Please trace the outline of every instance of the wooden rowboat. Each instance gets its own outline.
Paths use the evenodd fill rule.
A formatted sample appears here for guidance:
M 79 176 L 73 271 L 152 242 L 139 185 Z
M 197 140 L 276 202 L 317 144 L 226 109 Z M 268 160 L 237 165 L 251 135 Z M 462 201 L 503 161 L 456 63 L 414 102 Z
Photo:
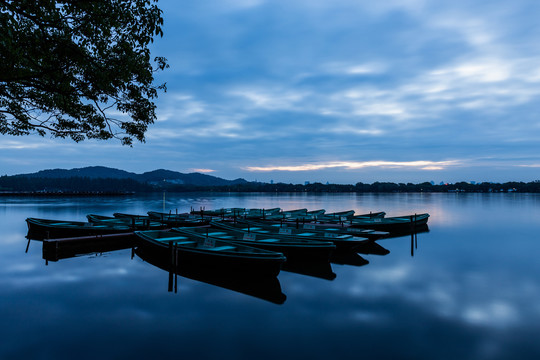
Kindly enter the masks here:
M 354 215 L 354 210 L 331 213 L 325 213 L 323 209 L 313 211 L 290 213 L 279 213 L 271 216 L 267 216 L 266 218 L 260 220 L 277 222 L 275 221 L 294 223 L 313 223 L 340 224 L 356 219 L 384 218 L 386 212 L 374 212 L 358 215 Z
M 360 245 L 365 241 L 369 241 L 365 238 L 355 237 L 348 233 L 326 232 L 321 232 L 314 230 L 298 229 L 293 226 L 289 226 L 286 224 L 275 224 L 251 221 L 238 220 L 237 222 L 214 221 L 210 224 L 215 227 L 240 231 L 244 233 L 248 233 L 252 232 L 258 234 L 263 234 L 281 238 L 290 239 L 298 238 L 315 241 L 329 241 L 333 243 L 338 251 L 350 250 Z
M 246 210 L 243 214 L 242 213 L 239 217 L 246 219 L 264 219 L 268 216 L 271 216 L 280 212 L 281 208 L 260 209 L 256 208 Z
M 195 236 L 203 239 L 207 238 L 211 238 L 236 242 L 245 245 L 282 253 L 291 261 L 328 261 L 330 255 L 336 247 L 332 242 L 315 241 L 298 238 L 284 238 L 265 234 L 253 233 L 245 233 L 240 231 L 215 227 L 208 227 L 173 228 L 172 231 Z
M 99 235 L 125 233 L 132 231 L 131 227 L 126 225 L 99 223 L 94 223 L 75 221 L 54 220 L 34 218 L 27 218 L 26 220 L 28 227 L 28 238 L 38 240 L 46 239 L 63 238 L 77 237 Z
M 345 220 L 350 218 L 354 215 L 355 211 L 353 210 L 349 210 L 345 211 L 335 212 L 330 213 L 326 213 L 321 215 L 317 217 L 317 220 L 321 221 L 330 220 Z
M 354 228 L 347 226 L 342 222 L 333 222 L 323 223 L 311 221 L 299 221 L 267 220 L 263 221 L 259 220 L 258 223 L 268 225 L 280 226 L 284 225 L 298 229 L 317 232 L 328 237 L 335 237 L 341 235 L 350 235 L 363 238 L 366 238 L 370 240 L 377 240 L 383 238 L 389 237 L 390 233 L 389 232 L 360 228 Z M 330 235 L 335 234 L 337 235 Z
M 184 213 L 177 214 L 157 212 L 153 211 L 148 211 L 148 215 L 153 221 L 157 221 L 165 224 L 170 227 L 176 227 L 199 226 L 209 224 L 210 218 Z
M 352 219 L 344 223 L 351 228 L 373 229 L 378 230 L 387 231 L 391 233 L 398 232 L 414 232 L 421 229 L 427 225 L 429 215 L 428 213 L 418 214 L 404 216 L 366 219 Z
M 123 217 L 111 217 L 102 215 L 92 214 L 88 214 L 87 218 L 90 223 L 112 224 L 119 225 L 125 225 L 129 226 L 134 230 L 153 230 L 164 229 L 166 226 L 160 222 L 152 221 L 151 222 L 150 218 L 146 219 L 142 219 Z
M 219 239 L 195 236 L 186 233 L 158 230 L 151 230 L 147 231 L 136 231 L 135 233 L 141 240 L 139 246 L 145 250 L 157 256 L 171 259 L 174 268 L 188 268 L 218 272 L 230 272 L 272 276 L 278 276 L 282 264 L 286 259 L 284 255 L 280 253 L 252 247 Z
M 113 217 L 118 218 L 126 218 L 140 220 L 150 220 L 150 217 L 147 215 L 131 214 L 115 212 L 114 214 L 113 212 Z
M 301 216 L 308 216 L 308 209 L 306 208 L 300 208 L 302 209 L 297 209 L 291 210 L 281 211 L 265 217 L 268 219 L 278 219 L 276 220 L 283 219 L 288 219 L 295 218 Z
M 379 218 L 383 218 L 386 213 L 382 211 L 380 212 L 373 212 L 362 214 L 355 214 L 354 210 L 350 210 L 348 211 L 337 212 L 331 213 L 327 213 L 314 219 L 318 222 L 333 223 L 340 223 L 356 219 L 364 219 Z
M 191 214 L 193 214 L 203 216 L 229 217 L 237 216 L 241 216 L 245 213 L 246 209 L 244 208 L 224 208 L 212 210 L 208 210 L 200 208 L 202 209 L 198 210 L 191 210 Z

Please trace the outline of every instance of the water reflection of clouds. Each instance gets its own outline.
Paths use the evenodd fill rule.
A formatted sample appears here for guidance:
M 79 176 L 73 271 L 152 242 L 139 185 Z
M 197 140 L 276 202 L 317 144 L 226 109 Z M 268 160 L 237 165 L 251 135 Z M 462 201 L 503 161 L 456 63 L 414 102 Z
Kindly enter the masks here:
M 0 267 L 0 272 L 3 276 L 0 279 L 0 283 L 3 288 L 45 288 L 67 283 L 83 283 L 91 281 L 101 281 L 107 279 L 116 279 L 130 275 L 139 270 L 134 268 L 140 267 L 142 264 L 119 259 L 119 257 L 127 258 L 130 250 L 126 250 L 122 257 L 119 253 L 91 254 L 79 257 L 68 259 L 64 259 L 57 262 L 49 262 L 47 267 L 45 261 L 39 257 L 41 250 L 41 242 L 31 242 L 29 254 L 26 254 L 26 261 L 4 259 L 4 266 Z
M 434 266 L 429 269 L 418 267 L 412 268 L 408 263 L 399 263 L 380 276 L 373 275 L 382 269 L 371 265 L 362 268 L 334 267 L 338 277 L 332 282 L 320 281 L 311 283 L 309 293 L 287 280 L 283 286 L 288 298 L 284 312 L 297 319 L 301 319 L 335 341 L 337 336 L 345 342 L 356 339 L 355 344 L 375 358 L 377 354 L 390 358 L 428 358 L 436 352 L 439 359 L 510 359 L 515 350 L 528 354 L 536 350 L 535 340 L 538 329 L 540 306 L 530 299 L 538 299 L 540 294 L 537 282 L 531 277 L 523 281 L 515 282 L 511 277 L 498 274 L 493 278 L 488 275 L 469 272 L 448 273 Z M 392 348 L 405 352 L 393 353 L 387 341 L 392 341 Z M 390 275 L 390 280 L 382 275 Z
M 376 323 L 380 325 L 382 322 L 386 322 L 390 319 L 389 318 L 386 314 L 379 313 L 372 311 L 366 311 L 358 310 L 356 311 L 352 311 L 350 316 L 352 320 L 363 323 Z
M 36 269 L 38 265 L 34 263 L 17 263 L 13 264 L 9 264 L 3 268 L 5 274 L 27 273 L 36 270 Z
M 0 237 L 0 246 L 16 245 L 18 244 L 22 245 L 24 242 L 26 233 L 3 233 Z
M 540 319 L 540 283 L 537 278 L 536 243 L 537 226 L 533 222 L 519 230 L 531 239 L 504 238 L 500 232 L 515 234 L 516 229 L 494 221 L 485 226 L 464 226 L 460 220 L 476 214 L 476 222 L 488 214 L 500 219 L 498 201 L 488 199 L 485 205 L 473 196 L 424 195 L 388 196 L 314 196 L 252 197 L 190 196 L 189 203 L 207 203 L 207 208 L 238 205 L 255 207 L 259 204 L 296 208 L 305 207 L 341 210 L 348 208 L 389 210 L 397 216 L 412 208 L 422 208 L 431 213 L 432 232 L 419 235 L 419 248 L 414 258 L 410 258 L 408 237 L 379 241 L 392 252 L 384 257 L 369 255 L 370 265 L 359 267 L 331 265 L 338 277 L 330 281 L 284 272 L 279 275 L 282 291 L 288 297 L 283 305 L 276 305 L 253 297 L 178 276 L 178 293 L 167 293 L 168 273 L 136 258 L 130 260 L 130 250 L 61 260 L 45 266 L 39 242 L 31 242 L 29 254 L 25 254 L 24 224 L 27 208 L 18 208 L 19 216 L 2 217 L 3 233 L 0 256 L 0 316 L 7 325 L 0 329 L 0 334 L 6 341 L 0 345 L 0 358 L 71 358 L 75 352 L 83 359 L 97 358 L 102 348 L 107 348 L 109 357 L 156 357 L 156 347 L 160 355 L 215 358 L 227 353 L 236 358 L 276 359 L 285 354 L 307 358 L 357 358 L 361 354 L 369 358 L 452 359 L 495 359 L 530 358 L 539 351 L 537 341 Z M 161 207 L 161 201 L 125 205 L 125 212 Z M 532 216 L 536 208 L 523 201 L 523 211 L 512 212 L 512 219 Z M 70 219 L 90 207 L 86 204 L 72 209 L 60 207 Z M 66 347 L 60 351 L 49 346 L 56 338 L 62 338 Z M 175 207 L 184 204 L 171 196 L 166 199 Z M 89 344 L 102 344 L 98 351 Z
M 275 358 L 281 351 L 299 349 L 313 358 L 347 354 L 356 343 L 359 351 L 367 351 L 373 355 L 399 355 L 397 349 L 411 353 L 422 350 L 429 354 L 438 352 L 429 341 L 440 344 L 439 335 L 450 341 L 463 341 L 461 345 L 450 352 L 446 359 L 457 358 L 466 349 L 479 358 L 497 356 L 510 339 L 502 344 L 473 329 L 494 327 L 485 316 L 498 315 L 498 321 L 509 321 L 504 317 L 513 314 L 502 302 L 492 301 L 483 313 L 478 313 L 493 294 L 514 290 L 503 278 L 501 290 L 490 293 L 483 289 L 479 298 L 467 298 L 466 294 L 486 278 L 477 275 L 467 276 L 444 274 L 438 270 L 427 272 L 400 261 L 387 269 L 363 267 L 335 267 L 340 272 L 335 281 L 329 281 L 288 273 L 281 274 L 283 290 L 289 298 L 283 306 L 275 306 L 235 292 L 179 277 L 178 294 L 166 294 L 167 273 L 136 259 L 131 262 L 124 251 L 106 257 L 88 257 L 64 260 L 36 270 L 42 275 L 29 276 L 42 284 L 33 281 L 24 289 L 24 293 L 40 295 L 40 304 L 24 301 L 25 311 L 38 311 L 44 314 L 40 321 L 57 329 L 70 341 L 88 337 L 93 341 L 109 343 L 103 334 L 118 331 L 124 334 L 116 339 L 129 356 L 139 352 L 125 347 L 134 339 L 141 342 L 141 352 L 148 351 L 150 344 L 159 344 L 164 351 L 170 351 L 177 337 L 185 339 L 186 352 L 193 351 L 199 338 L 212 338 L 212 344 L 218 348 L 228 347 L 234 353 L 246 343 L 252 344 L 252 355 L 268 336 L 273 336 L 273 346 L 261 359 Z M 529 295 L 539 294 L 533 284 L 528 284 Z M 66 329 L 78 323 L 80 329 L 68 334 Z M 393 339 L 396 352 L 388 348 L 387 339 Z M 204 354 L 220 355 L 213 350 L 204 350 Z M 436 334 L 425 333 L 433 326 Z M 425 332 L 421 340 L 413 336 Z M 156 333 L 148 337 L 147 331 Z
M 390 284 L 401 283 L 404 279 L 409 278 L 412 270 L 410 264 L 403 263 L 395 266 L 382 269 L 378 269 L 377 271 L 370 271 L 368 268 L 368 277 L 374 281 L 380 284 Z
M 118 268 L 113 268 L 105 269 L 96 273 L 97 277 L 117 276 L 124 276 L 130 273 L 129 272 L 126 268 L 120 267 L 116 267 Z
M 471 306 L 465 309 L 462 316 L 465 321 L 475 325 L 500 326 L 504 327 L 518 323 L 519 319 L 518 313 L 515 308 L 508 303 L 503 302 L 499 300 L 476 307 L 475 306 Z
M 362 271 L 339 274 L 335 281 L 344 285 L 332 287 L 336 291 L 341 293 L 335 296 L 345 296 L 365 303 L 385 303 L 399 299 L 413 307 L 430 313 L 434 316 L 475 326 L 484 326 L 490 328 L 506 328 L 536 325 L 540 319 L 540 306 L 530 299 L 540 299 L 540 288 L 534 278 L 524 278 L 517 280 L 503 274 L 497 274 L 495 279 L 492 274 L 473 272 L 449 272 L 433 267 L 428 269 L 412 268 L 411 264 L 403 263 L 381 269 L 371 269 L 367 267 Z M 353 307 L 349 310 L 351 319 L 363 321 L 373 319 L 368 314 L 378 314 L 373 318 L 385 318 L 380 315 L 380 309 L 365 309 L 360 312 Z M 393 309 L 389 308 L 384 311 L 388 313 Z

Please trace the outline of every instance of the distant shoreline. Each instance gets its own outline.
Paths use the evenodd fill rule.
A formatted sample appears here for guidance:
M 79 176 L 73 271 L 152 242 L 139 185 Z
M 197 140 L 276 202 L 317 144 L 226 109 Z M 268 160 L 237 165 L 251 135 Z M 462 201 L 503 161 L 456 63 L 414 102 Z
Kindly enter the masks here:
M 189 186 L 147 189 L 140 191 L 106 191 L 60 190 L 18 191 L 0 190 L 0 197 L 110 197 L 133 196 L 168 193 L 169 194 L 180 193 L 270 193 L 277 194 L 294 193 L 298 194 L 303 193 L 316 194 L 339 193 L 375 194 L 380 193 L 540 193 L 540 183 L 529 183 L 485 184 L 462 186 L 457 186 L 453 184 L 427 186 L 423 184 L 400 184 L 384 183 L 345 185 L 332 185 L 312 184 L 304 185 L 282 184 L 271 184 L 261 183 L 254 185 L 215 187 Z
M 513 181 L 503 183 L 485 182 L 461 182 L 436 184 L 432 181 L 419 183 L 400 183 L 378 181 L 370 184 L 359 182 L 352 184 L 336 184 L 315 182 L 299 184 L 276 182 L 267 183 L 242 179 L 228 180 L 209 175 L 197 173 L 186 174 L 170 170 L 160 169 L 140 174 L 133 173 L 118 169 L 99 166 L 92 166 L 83 168 L 43 170 L 35 173 L 6 176 L 0 176 L 0 196 L 120 196 L 167 192 L 174 193 L 202 192 L 209 193 L 326 193 L 425 193 L 464 192 L 487 193 L 505 192 L 540 193 L 540 179 L 526 183 Z
M 71 196 L 69 197 L 78 196 L 88 197 L 111 196 L 121 196 L 136 195 L 135 193 L 117 192 L 65 192 L 53 191 L 49 192 L 37 191 L 36 192 L 30 191 L 0 191 L 0 197 L 37 197 L 60 196 Z

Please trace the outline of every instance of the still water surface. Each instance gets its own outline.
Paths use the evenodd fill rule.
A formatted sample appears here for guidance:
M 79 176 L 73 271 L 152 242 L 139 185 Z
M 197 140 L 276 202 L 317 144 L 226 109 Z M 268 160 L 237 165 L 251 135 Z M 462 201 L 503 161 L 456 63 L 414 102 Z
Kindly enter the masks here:
M 210 194 L 201 194 L 158 195 L 142 197 L 72 198 L 0 198 L 0 339 L 0 359 L 66 359 L 125 358 L 270 359 L 289 358 L 304 359 L 357 358 L 401 359 L 540 359 L 540 196 L 533 194 L 329 194 L 322 195 Z M 41 242 L 31 241 L 26 254 L 26 217 L 84 220 L 87 213 L 108 215 L 117 212 L 145 214 L 147 210 L 184 212 L 203 206 L 210 209 L 229 207 L 325 208 L 328 212 L 353 209 L 360 213 L 385 210 L 388 216 L 430 212 L 429 232 L 418 234 L 412 257 L 410 236 L 382 240 L 378 243 L 390 251 L 387 255 L 361 255 L 370 263 L 363 266 L 330 264 L 333 280 L 284 271 L 278 276 L 277 292 L 283 298 L 278 303 L 188 278 L 178 277 L 177 292 L 168 292 L 169 274 L 133 255 L 129 249 L 44 263 Z

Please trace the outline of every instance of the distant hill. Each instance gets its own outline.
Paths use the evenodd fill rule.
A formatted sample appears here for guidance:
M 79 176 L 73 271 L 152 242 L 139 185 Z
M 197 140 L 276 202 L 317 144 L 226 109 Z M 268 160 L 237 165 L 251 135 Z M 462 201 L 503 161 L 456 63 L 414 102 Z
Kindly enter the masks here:
M 117 169 L 100 166 L 69 169 L 54 169 L 42 170 L 34 173 L 14 175 L 14 177 L 27 178 L 40 178 L 55 179 L 78 178 L 101 179 L 131 179 L 143 183 L 147 183 L 159 185 L 172 184 L 192 185 L 197 186 L 222 186 L 243 184 L 248 182 L 244 179 L 228 180 L 213 176 L 199 173 L 189 173 L 187 174 L 170 170 L 160 169 L 140 174 Z
M 94 166 L 90 167 L 68 169 L 52 169 L 42 170 L 34 173 L 14 175 L 18 177 L 37 178 L 53 178 L 57 179 L 79 177 L 85 177 L 94 179 L 99 178 L 129 179 L 133 179 L 138 176 L 137 174 L 118 169 L 99 166 Z
M 199 173 L 189 173 L 187 174 L 163 169 L 159 169 L 150 172 L 146 172 L 135 177 L 134 179 L 142 182 L 157 183 L 162 181 L 179 184 L 202 186 L 221 186 L 243 184 L 248 182 L 244 179 L 240 178 L 233 180 L 228 180 L 213 176 Z

